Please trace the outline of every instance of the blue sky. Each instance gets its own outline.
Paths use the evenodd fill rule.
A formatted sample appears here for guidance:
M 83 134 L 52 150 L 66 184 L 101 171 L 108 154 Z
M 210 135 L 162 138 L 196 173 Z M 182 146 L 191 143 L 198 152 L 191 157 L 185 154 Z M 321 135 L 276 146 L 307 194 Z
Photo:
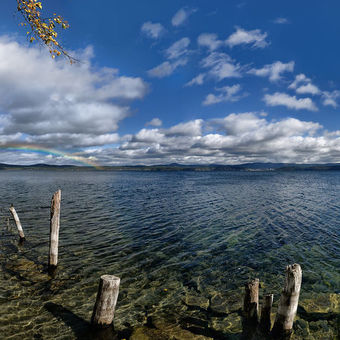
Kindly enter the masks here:
M 79 65 L 68 65 L 66 60 L 51 61 L 45 49 L 27 42 L 26 32 L 18 27 L 20 19 L 15 13 L 15 0 L 3 0 L 0 29 L 0 90 L 3 98 L 0 102 L 0 162 L 25 163 L 45 162 L 55 164 L 70 163 L 70 159 L 59 156 L 6 150 L 6 144 L 36 145 L 76 155 L 100 164 L 217 163 L 231 164 L 256 161 L 299 162 L 340 162 L 340 119 L 339 115 L 340 93 L 339 64 L 340 57 L 339 38 L 340 24 L 338 17 L 340 3 L 336 1 L 321 2 L 317 1 L 136 1 L 102 1 L 98 2 L 62 0 L 43 4 L 47 13 L 58 12 L 70 22 L 72 28 L 61 33 L 64 46 L 82 61 Z

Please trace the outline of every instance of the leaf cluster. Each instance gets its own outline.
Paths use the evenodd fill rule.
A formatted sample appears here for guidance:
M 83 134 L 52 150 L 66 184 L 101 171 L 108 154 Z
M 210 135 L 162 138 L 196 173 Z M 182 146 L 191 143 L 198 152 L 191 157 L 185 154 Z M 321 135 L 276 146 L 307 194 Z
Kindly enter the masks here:
M 38 41 L 47 46 L 53 59 L 62 55 L 68 58 L 72 64 L 74 60 L 63 47 L 58 40 L 58 35 L 57 30 L 70 28 L 68 22 L 59 15 L 55 14 L 50 18 L 44 18 L 42 15 L 42 8 L 43 10 L 42 2 L 38 0 L 17 0 L 17 10 L 24 17 L 24 22 L 21 22 L 21 26 L 28 28 L 27 34 L 30 42 Z

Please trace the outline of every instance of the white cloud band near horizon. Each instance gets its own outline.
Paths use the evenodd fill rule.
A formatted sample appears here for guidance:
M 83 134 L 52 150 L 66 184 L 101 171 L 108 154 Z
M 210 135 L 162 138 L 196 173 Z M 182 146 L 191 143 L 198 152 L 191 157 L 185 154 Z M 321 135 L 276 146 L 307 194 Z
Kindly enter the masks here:
M 278 120 L 274 120 L 256 112 L 238 113 L 219 112 L 216 118 L 213 114 L 209 119 L 194 119 L 166 125 L 158 118 L 154 118 L 136 133 L 120 135 L 119 123 L 130 115 L 129 102 L 144 98 L 150 86 L 140 77 L 120 75 L 117 69 L 94 67 L 91 62 L 93 52 L 90 47 L 82 52 L 82 63 L 71 66 L 64 61 L 54 62 L 47 53 L 20 45 L 11 38 L 0 37 L 0 92 L 6 94 L 0 97 L 0 151 L 1 162 L 23 164 L 41 163 L 60 164 L 70 161 L 60 156 L 34 154 L 30 152 L 8 152 L 6 145 L 15 144 L 28 145 L 35 144 L 45 148 L 51 148 L 69 152 L 76 151 L 78 155 L 102 165 L 141 164 L 166 164 L 175 162 L 186 164 L 206 164 L 210 163 L 235 164 L 250 162 L 298 162 L 307 163 L 340 162 L 340 131 L 327 131 L 319 123 L 289 117 Z M 191 81 L 200 84 L 206 77 L 220 81 L 229 78 L 241 78 L 242 67 L 226 53 L 211 51 L 200 63 L 205 72 Z M 311 98 L 300 98 L 282 92 L 266 93 L 263 99 L 267 106 L 283 106 L 288 109 L 317 111 L 317 107 Z M 189 41 L 183 41 L 165 53 L 168 59 L 153 72 L 156 77 L 173 71 L 187 62 L 186 53 L 179 52 L 187 49 Z M 206 105 L 237 101 L 244 95 L 239 84 L 216 87 L 216 93 L 210 93 L 206 99 Z M 290 72 L 292 66 L 281 63 L 277 69 L 272 65 L 265 68 L 264 75 L 275 80 L 281 77 L 283 70 Z M 335 99 L 340 96 L 339 91 L 323 92 L 320 97 L 325 105 L 336 106 Z M 289 90 L 296 90 L 311 83 L 309 79 L 301 76 L 295 87 Z

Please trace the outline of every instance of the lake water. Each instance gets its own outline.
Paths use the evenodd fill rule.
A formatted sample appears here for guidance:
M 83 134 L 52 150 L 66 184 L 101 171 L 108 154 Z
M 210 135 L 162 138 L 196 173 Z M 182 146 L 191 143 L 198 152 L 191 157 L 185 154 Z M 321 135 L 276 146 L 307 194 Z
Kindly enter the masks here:
M 88 325 L 94 305 L 100 274 L 113 274 L 121 277 L 121 287 L 114 323 L 119 338 L 146 339 L 239 339 L 241 331 L 240 312 L 244 283 L 251 278 L 261 278 L 261 294 L 274 293 L 274 312 L 282 289 L 285 265 L 298 262 L 303 268 L 303 281 L 294 339 L 335 339 L 339 322 L 340 262 L 340 172 L 161 172 L 39 171 L 0 171 L 0 339 L 82 339 L 91 338 Z M 62 191 L 59 265 L 55 277 L 51 278 L 46 272 L 49 232 L 49 206 L 52 195 L 59 187 Z M 7 226 L 8 208 L 12 202 L 22 222 L 27 241 L 19 246 L 17 233 L 13 221 Z

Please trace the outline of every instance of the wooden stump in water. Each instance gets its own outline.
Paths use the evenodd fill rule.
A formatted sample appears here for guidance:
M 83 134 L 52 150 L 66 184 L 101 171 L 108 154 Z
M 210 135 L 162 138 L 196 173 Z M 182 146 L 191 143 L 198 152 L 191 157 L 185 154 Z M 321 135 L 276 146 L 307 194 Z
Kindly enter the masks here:
M 273 294 L 268 294 L 263 297 L 263 302 L 261 310 L 260 327 L 261 332 L 265 334 L 269 334 L 271 329 L 271 312 L 273 301 Z
M 49 254 L 49 258 L 48 265 L 50 271 L 56 268 L 58 261 L 58 247 L 59 239 L 60 217 L 60 212 L 61 194 L 61 190 L 58 190 L 52 197 L 51 207 L 50 224 L 50 233 Z
M 116 305 L 119 293 L 120 278 L 112 275 L 102 275 L 100 278 L 100 282 L 91 320 L 92 325 L 97 328 L 105 328 L 111 326 L 113 321 Z
M 278 309 L 272 333 L 273 338 L 279 338 L 283 336 L 288 336 L 291 334 L 294 320 L 297 310 L 302 279 L 302 272 L 301 268 L 299 264 L 294 264 L 286 266 L 286 274 L 284 287 L 279 302 Z
M 19 233 L 20 239 L 22 242 L 25 238 L 25 237 L 21 223 L 19 218 L 13 205 L 13 203 L 9 209 L 14 219 Z
M 250 321 L 257 322 L 258 320 L 259 295 L 259 279 L 257 278 L 245 284 L 245 293 L 243 309 L 245 318 Z

